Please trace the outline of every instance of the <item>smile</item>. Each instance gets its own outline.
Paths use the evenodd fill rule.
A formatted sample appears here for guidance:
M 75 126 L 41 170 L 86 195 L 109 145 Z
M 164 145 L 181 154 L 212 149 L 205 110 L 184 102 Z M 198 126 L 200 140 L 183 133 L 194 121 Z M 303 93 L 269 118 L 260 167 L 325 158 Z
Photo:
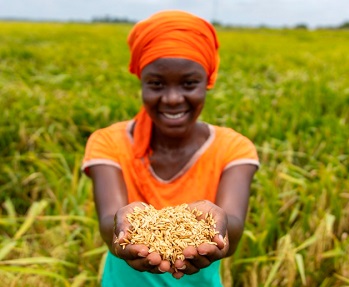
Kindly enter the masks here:
M 181 113 L 174 114 L 164 113 L 163 114 L 166 118 L 171 119 L 176 119 L 180 118 L 184 116 L 185 112 L 181 112 Z

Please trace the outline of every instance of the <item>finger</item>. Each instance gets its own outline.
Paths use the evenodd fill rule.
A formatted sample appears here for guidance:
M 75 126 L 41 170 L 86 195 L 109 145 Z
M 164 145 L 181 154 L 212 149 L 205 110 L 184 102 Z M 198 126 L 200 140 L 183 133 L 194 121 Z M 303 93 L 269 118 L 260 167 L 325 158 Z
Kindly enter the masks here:
M 174 271 L 174 270 L 171 266 L 170 262 L 166 260 L 162 260 L 158 266 L 158 270 L 162 273 L 167 272 L 173 273 Z
M 177 259 L 174 263 L 174 267 L 179 270 L 184 270 L 186 268 L 185 261 Z
M 119 257 L 125 260 L 133 260 L 147 257 L 149 253 L 149 251 L 148 247 L 144 245 L 138 244 L 132 245 L 134 244 L 127 244 L 129 245 L 122 246 L 119 244 L 117 244 L 117 253 Z
M 227 246 L 229 242 L 227 239 L 227 235 L 224 238 L 223 235 L 219 233 L 220 234 L 216 234 L 213 238 L 212 241 L 217 243 L 217 247 L 220 249 L 224 249 L 225 248 L 230 246 Z M 225 233 L 226 235 L 227 233 L 227 232 Z
M 218 248 L 223 249 L 225 245 L 225 242 L 223 238 L 224 238 L 227 232 L 227 229 L 226 231 L 228 221 L 227 216 L 223 209 L 219 207 L 211 202 L 207 200 L 201 200 L 190 204 L 191 209 L 195 208 L 201 211 L 202 211 L 202 215 L 198 216 L 197 219 L 199 220 L 204 219 L 205 221 L 209 213 L 212 217 L 215 223 L 213 227 L 217 233 L 212 240 L 213 241 L 217 243 Z
M 184 264 L 180 264 L 180 266 L 174 268 L 175 270 L 175 272 L 181 272 L 185 274 L 190 275 L 194 274 L 200 271 L 200 269 L 207 267 L 210 263 L 207 259 L 201 256 L 202 258 L 203 259 L 195 258 L 197 259 L 186 260 L 185 259 Z
M 149 264 L 154 266 L 159 265 L 162 261 L 161 257 L 158 252 L 154 252 L 150 253 L 147 257 L 147 258 L 149 262 Z
M 159 274 L 165 272 L 160 270 L 159 271 L 159 267 L 162 262 L 160 258 L 158 263 L 154 261 L 157 261 L 156 256 L 150 256 L 150 253 L 147 257 L 143 258 L 139 257 L 140 258 L 130 260 L 126 260 L 127 264 L 131 266 L 133 268 L 139 271 L 147 271 L 147 272 Z M 165 266 L 167 265 L 163 263 L 164 267 L 162 268 L 166 269 L 170 269 L 169 268 Z
M 125 232 L 124 233 L 127 239 L 129 236 L 129 232 L 127 231 L 131 229 L 131 225 L 127 218 L 127 215 L 132 213 L 136 207 L 143 209 L 145 208 L 146 204 L 141 202 L 134 202 L 130 204 L 119 209 L 117 213 L 115 214 L 114 219 L 114 232 L 118 237 L 120 233 L 121 232 Z
M 127 206 L 122 208 L 115 214 L 114 219 L 114 232 L 118 238 L 119 236 L 120 238 L 120 233 L 123 232 L 123 234 L 128 233 L 127 231 L 129 230 L 131 226 L 127 219 L 126 215 L 133 210 L 131 207 Z
M 185 256 L 185 259 L 192 259 L 196 256 L 198 255 L 197 249 L 196 248 L 192 246 L 190 246 L 186 247 L 183 251 L 183 255 Z
M 127 260 L 126 259 L 127 264 L 133 268 L 134 269 L 143 272 L 145 271 L 153 273 L 160 273 L 160 272 L 156 266 L 149 264 L 149 260 L 146 258 L 137 258 L 139 259 Z
M 201 244 L 200 244 L 197 249 L 198 254 L 202 256 L 211 256 L 219 251 L 219 250 L 216 245 L 205 243 Z
M 174 264 L 174 272 L 182 273 L 184 274 L 191 275 L 195 273 L 199 272 L 200 269 L 193 265 L 191 260 L 186 260 L 184 261 L 180 260 L 176 260 Z
M 198 253 L 198 249 L 195 248 L 191 246 L 189 246 L 183 250 L 183 253 L 186 259 L 185 259 L 184 263 L 186 266 L 185 270 L 182 271 L 186 274 L 193 274 L 197 272 L 198 271 L 197 269 L 205 268 L 211 264 L 211 262 L 205 255 L 201 255 Z M 178 264 L 174 266 L 177 268 L 182 266 L 180 262 L 176 261 L 175 264 Z M 215 247 L 217 250 L 219 249 Z
M 205 243 L 198 246 L 198 254 L 207 258 L 210 262 L 211 263 L 215 261 L 223 258 L 228 250 L 226 248 L 222 249 L 219 249 L 217 246 L 210 244 Z
M 172 275 L 175 279 L 179 279 L 183 277 L 184 275 L 184 273 L 180 271 L 174 271 L 176 272 L 172 273 Z
M 226 243 L 224 239 L 227 233 L 227 229 L 228 219 L 226 214 L 222 209 L 218 208 L 214 210 L 216 211 L 212 213 L 213 219 L 215 223 L 213 227 L 215 228 L 216 234 L 212 239 L 213 242 L 217 243 L 217 248 L 222 249 L 225 247 Z
M 171 274 L 175 271 L 171 267 L 170 262 L 165 260 L 162 260 L 159 254 L 154 252 L 149 254 L 146 258 L 139 258 L 134 260 L 130 260 L 129 259 L 128 264 L 134 268 L 141 271 L 147 271 L 151 273 L 155 273 L 158 274 L 166 272 L 170 272 Z
M 161 260 L 160 254 L 152 253 L 147 256 L 147 263 L 145 260 L 143 263 L 144 268 L 149 272 L 158 274 L 166 272 L 170 272 L 171 274 L 175 271 L 171 266 L 170 262 L 166 260 Z

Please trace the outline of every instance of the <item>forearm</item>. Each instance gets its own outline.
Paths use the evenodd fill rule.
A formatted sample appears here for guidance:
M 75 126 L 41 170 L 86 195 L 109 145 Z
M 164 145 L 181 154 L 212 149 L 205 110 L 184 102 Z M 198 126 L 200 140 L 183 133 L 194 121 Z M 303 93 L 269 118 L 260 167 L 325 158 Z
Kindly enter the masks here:
M 223 173 L 217 193 L 216 204 L 224 210 L 227 216 L 227 225 L 229 244 L 229 249 L 227 256 L 231 255 L 235 252 L 244 230 L 245 220 L 248 208 L 250 188 L 253 176 L 257 169 L 256 166 L 247 164 L 245 165 L 240 165 L 231 167 Z
M 235 252 L 242 235 L 243 234 L 244 224 L 241 220 L 236 217 L 232 215 L 228 215 L 228 225 L 227 225 L 229 244 L 229 249 L 227 255 L 227 257 L 232 255 Z
M 114 223 L 114 217 L 117 211 L 122 207 L 126 205 L 128 201 L 126 188 L 121 170 L 115 167 L 106 165 L 97 165 L 90 167 L 90 175 L 93 181 L 94 200 L 99 221 L 99 228 L 101 236 L 111 252 L 114 253 L 112 246 L 113 245 Z
M 114 222 L 114 215 L 109 215 L 111 216 L 106 216 L 102 218 L 100 218 L 99 223 L 99 229 L 101 236 L 103 240 L 107 245 L 110 251 L 114 254 L 114 252 L 112 246 L 113 242 Z

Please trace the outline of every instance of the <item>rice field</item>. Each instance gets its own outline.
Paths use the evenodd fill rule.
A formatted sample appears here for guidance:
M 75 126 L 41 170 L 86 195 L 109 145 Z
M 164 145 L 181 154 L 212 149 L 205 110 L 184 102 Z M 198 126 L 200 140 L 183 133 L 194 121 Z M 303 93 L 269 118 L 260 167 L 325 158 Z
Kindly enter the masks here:
M 211 123 L 231 127 L 249 137 L 256 144 L 262 165 L 253 182 L 245 231 L 236 254 L 222 263 L 222 275 L 225 286 L 305 286 L 338 287 L 349 286 L 349 91 L 349 30 L 230 29 L 219 28 L 221 64 L 217 85 L 208 93 L 205 108 L 200 119 Z M 119 24 L 0 22 L 0 216 L 0 286 L 72 286 L 99 286 L 106 248 L 100 237 L 93 201 L 90 180 L 79 171 L 86 141 L 91 132 L 116 121 L 128 119 L 136 114 L 141 103 L 139 81 L 128 73 L 128 52 L 126 38 L 131 26 Z

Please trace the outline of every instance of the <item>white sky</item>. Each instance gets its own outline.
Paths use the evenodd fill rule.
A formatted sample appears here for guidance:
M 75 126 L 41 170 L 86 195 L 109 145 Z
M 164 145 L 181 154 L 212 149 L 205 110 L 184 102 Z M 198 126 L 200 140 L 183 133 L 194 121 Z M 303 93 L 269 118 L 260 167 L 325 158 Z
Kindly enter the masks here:
M 310 27 L 329 26 L 337 26 L 349 20 L 349 0 L 0 0 L 0 18 L 21 18 L 37 20 L 84 20 L 89 21 L 96 17 L 102 17 L 106 16 L 115 17 L 125 17 L 131 20 L 141 20 L 160 10 L 167 9 L 178 9 L 191 12 L 208 20 L 217 20 L 224 24 L 251 26 L 267 25 L 275 27 L 290 26 L 303 23 Z

